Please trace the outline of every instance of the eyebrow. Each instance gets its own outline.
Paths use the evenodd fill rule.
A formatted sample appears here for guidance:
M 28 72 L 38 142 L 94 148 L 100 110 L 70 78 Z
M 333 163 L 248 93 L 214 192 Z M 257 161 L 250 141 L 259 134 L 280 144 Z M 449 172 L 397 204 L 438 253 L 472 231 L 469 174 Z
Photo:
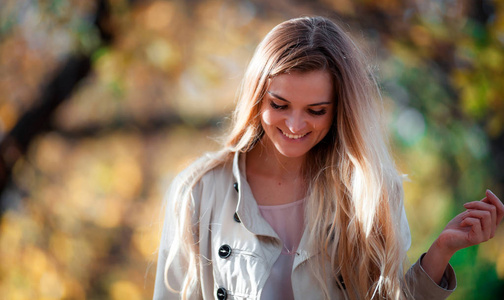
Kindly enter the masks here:
M 273 97 L 285 102 L 290 103 L 292 103 L 291 102 L 284 98 L 279 95 L 276 94 L 270 91 L 267 91 L 267 93 Z M 307 106 L 316 106 L 323 105 L 332 104 L 332 102 L 319 102 L 317 103 L 310 104 Z

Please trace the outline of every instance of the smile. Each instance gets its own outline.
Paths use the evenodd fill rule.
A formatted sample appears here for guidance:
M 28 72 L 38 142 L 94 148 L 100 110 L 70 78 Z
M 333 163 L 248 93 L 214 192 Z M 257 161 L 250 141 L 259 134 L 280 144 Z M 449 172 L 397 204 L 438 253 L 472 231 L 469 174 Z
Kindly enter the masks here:
M 309 133 L 306 133 L 302 135 L 293 135 L 286 133 L 281 130 L 280 130 L 283 135 L 291 139 L 299 139 L 307 135 Z

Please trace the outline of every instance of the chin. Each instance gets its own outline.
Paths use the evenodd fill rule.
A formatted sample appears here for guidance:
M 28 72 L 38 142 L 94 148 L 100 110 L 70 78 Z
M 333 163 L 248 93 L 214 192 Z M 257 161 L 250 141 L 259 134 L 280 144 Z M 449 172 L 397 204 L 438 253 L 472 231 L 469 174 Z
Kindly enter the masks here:
M 302 157 L 308 153 L 308 151 L 293 151 L 290 149 L 278 149 L 277 147 L 277 151 L 282 155 L 289 158 L 297 158 Z

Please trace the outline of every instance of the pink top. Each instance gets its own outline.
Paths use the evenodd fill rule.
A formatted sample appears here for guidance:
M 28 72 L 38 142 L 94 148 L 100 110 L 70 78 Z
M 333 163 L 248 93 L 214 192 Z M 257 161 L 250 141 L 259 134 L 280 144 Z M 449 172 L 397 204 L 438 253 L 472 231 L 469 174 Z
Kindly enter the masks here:
M 291 203 L 271 206 L 258 206 L 262 215 L 275 231 L 283 243 L 283 249 L 279 257 L 273 266 L 262 293 L 261 299 L 266 300 L 272 299 L 287 300 L 294 299 L 292 288 L 291 278 L 293 261 L 304 230 L 304 199 Z

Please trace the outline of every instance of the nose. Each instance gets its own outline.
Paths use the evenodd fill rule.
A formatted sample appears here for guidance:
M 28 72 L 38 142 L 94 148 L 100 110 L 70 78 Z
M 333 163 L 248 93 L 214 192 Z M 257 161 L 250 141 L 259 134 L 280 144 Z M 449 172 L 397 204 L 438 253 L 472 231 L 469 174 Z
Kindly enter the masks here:
M 294 112 L 288 116 L 286 120 L 286 125 L 291 132 L 291 133 L 295 134 L 300 133 L 304 130 L 306 126 L 306 122 L 304 118 L 300 112 Z

